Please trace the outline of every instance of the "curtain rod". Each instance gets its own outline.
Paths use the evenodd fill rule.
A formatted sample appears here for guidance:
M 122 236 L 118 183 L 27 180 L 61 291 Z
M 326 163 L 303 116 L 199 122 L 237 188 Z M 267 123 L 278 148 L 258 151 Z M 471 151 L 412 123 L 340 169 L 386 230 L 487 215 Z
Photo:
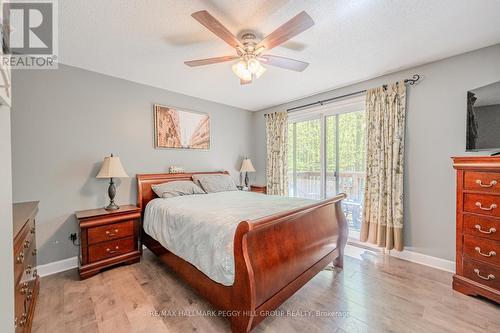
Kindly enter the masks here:
M 365 90 L 367 89 L 347 94 L 327 99 L 318 101 L 287 109 L 286 111 L 288 112 L 292 112 L 301 109 L 317 105 L 322 105 L 325 103 L 339 99 L 359 94 L 364 93 L 368 90 Z M 415 74 L 409 79 L 405 79 L 403 83 L 413 85 L 420 79 L 420 75 L 419 74 Z M 383 86 L 386 87 L 386 85 Z

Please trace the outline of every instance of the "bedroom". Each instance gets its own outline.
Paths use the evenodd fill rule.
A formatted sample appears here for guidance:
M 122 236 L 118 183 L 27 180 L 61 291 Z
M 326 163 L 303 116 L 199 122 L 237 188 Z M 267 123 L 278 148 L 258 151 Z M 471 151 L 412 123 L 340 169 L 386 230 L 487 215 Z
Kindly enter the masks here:
M 489 156 L 500 150 L 498 109 L 500 92 L 500 0 L 389 1 L 231 1 L 45 0 L 36 2 L 2 1 L 3 48 L 0 91 L 1 259 L 2 275 L 0 313 L 2 332 L 186 332 L 300 332 L 306 330 L 317 332 L 500 332 L 500 252 L 500 157 Z

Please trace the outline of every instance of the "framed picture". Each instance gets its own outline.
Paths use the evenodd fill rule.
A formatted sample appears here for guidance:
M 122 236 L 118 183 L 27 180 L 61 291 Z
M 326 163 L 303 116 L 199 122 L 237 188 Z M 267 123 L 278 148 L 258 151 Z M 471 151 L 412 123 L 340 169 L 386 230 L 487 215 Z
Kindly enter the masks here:
M 154 123 L 155 131 L 154 136 L 155 148 L 178 149 L 210 150 L 210 114 L 179 109 L 179 108 L 154 104 Z

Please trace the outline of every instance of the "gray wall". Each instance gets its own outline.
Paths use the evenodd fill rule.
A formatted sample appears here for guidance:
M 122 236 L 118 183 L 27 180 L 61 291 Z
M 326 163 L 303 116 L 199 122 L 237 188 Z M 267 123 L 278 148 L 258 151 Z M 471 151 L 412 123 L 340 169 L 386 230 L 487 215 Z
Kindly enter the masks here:
M 107 180 L 95 178 L 103 157 L 113 153 L 120 157 L 129 176 L 133 177 L 138 173 L 166 172 L 170 165 L 182 166 L 189 171 L 227 170 L 237 179 L 242 156 L 251 153 L 251 113 L 243 110 L 67 66 L 61 65 L 58 70 L 34 70 L 16 71 L 13 76 L 14 87 L 12 121 L 13 167 L 13 201 L 40 200 L 40 209 L 37 222 L 37 244 L 40 251 L 39 265 L 75 256 L 79 251 L 68 238 L 70 234 L 77 231 L 77 226 L 73 211 L 103 207 L 107 202 Z M 153 127 L 152 108 L 153 102 L 211 113 L 212 147 L 210 151 L 157 150 L 153 148 Z M 134 178 L 118 180 L 117 204 L 136 203 L 136 182 Z
M 474 112 L 475 112 L 478 125 L 478 136 L 476 144 L 476 147 L 480 148 L 484 147 L 491 148 L 500 148 L 500 104 L 490 105 L 486 106 L 474 107 Z M 500 91 L 497 93 L 500 94 Z
M 410 77 L 415 73 L 421 74 L 422 78 L 418 85 L 410 87 L 408 94 L 405 193 L 405 244 L 409 250 L 454 261 L 455 241 L 455 176 L 450 157 L 465 155 L 466 113 L 466 91 L 500 80 L 500 44 L 490 47 L 381 77 L 342 88 L 330 91 L 258 112 L 253 115 L 254 130 L 256 141 L 254 152 L 256 157 L 255 166 L 258 171 L 257 182 L 265 182 L 265 158 L 266 154 L 265 139 L 264 113 L 286 110 L 288 108 L 377 86 Z
M 1 277 L 0 290 L 0 294 L 2 298 L 0 302 L 0 321 L 3 332 L 14 332 L 14 282 L 13 259 L 13 234 L 12 211 L 12 186 L 11 163 L 11 113 L 8 107 L 0 105 L 0 205 L 0 273 Z

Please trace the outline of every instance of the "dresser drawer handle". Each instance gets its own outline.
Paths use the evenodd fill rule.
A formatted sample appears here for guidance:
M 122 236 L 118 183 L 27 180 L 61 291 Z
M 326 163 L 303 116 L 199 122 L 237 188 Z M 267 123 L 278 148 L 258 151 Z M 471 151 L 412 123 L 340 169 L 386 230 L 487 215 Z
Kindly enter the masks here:
M 117 246 L 116 245 L 115 250 L 110 250 L 112 249 L 108 248 L 106 250 L 109 254 L 113 254 L 117 252 L 119 250 L 119 246 Z
M 24 261 L 24 253 L 22 252 L 20 252 L 16 259 L 17 263 L 23 263 Z
M 489 257 L 496 256 L 496 252 L 495 251 L 491 251 L 487 254 L 481 252 L 481 248 L 479 247 L 475 247 L 476 252 L 481 255 L 485 257 Z
M 493 210 L 493 209 L 497 208 L 497 205 L 493 203 L 494 204 L 491 204 L 489 208 L 485 207 L 482 207 L 482 206 L 481 202 L 476 202 L 475 205 L 482 210 L 489 211 Z
M 474 271 L 477 276 L 484 280 L 493 280 L 495 279 L 495 275 L 491 274 L 490 274 L 486 277 L 480 274 L 480 270 L 476 268 L 475 267 Z
M 497 181 L 496 180 L 492 180 L 489 184 L 483 184 L 481 180 L 477 179 L 479 180 L 476 180 L 476 183 L 481 187 L 485 188 L 489 188 L 494 186 L 497 185 Z
M 18 319 L 16 316 L 14 323 L 16 328 L 17 327 L 22 327 L 26 324 L 27 320 L 27 314 L 25 313 L 23 313 L 21 317 L 21 319 Z
M 114 233 L 109 232 L 111 231 L 106 231 L 106 235 L 109 237 L 117 236 L 115 235 L 117 234 L 119 230 L 118 229 L 114 229 Z
M 496 232 L 496 229 L 492 227 L 487 231 L 482 230 L 481 226 L 478 224 L 476 224 L 475 227 L 480 233 L 487 234 L 492 234 Z
M 21 284 L 20 293 L 23 295 L 27 292 L 28 288 L 28 284 L 29 283 L 25 282 Z

